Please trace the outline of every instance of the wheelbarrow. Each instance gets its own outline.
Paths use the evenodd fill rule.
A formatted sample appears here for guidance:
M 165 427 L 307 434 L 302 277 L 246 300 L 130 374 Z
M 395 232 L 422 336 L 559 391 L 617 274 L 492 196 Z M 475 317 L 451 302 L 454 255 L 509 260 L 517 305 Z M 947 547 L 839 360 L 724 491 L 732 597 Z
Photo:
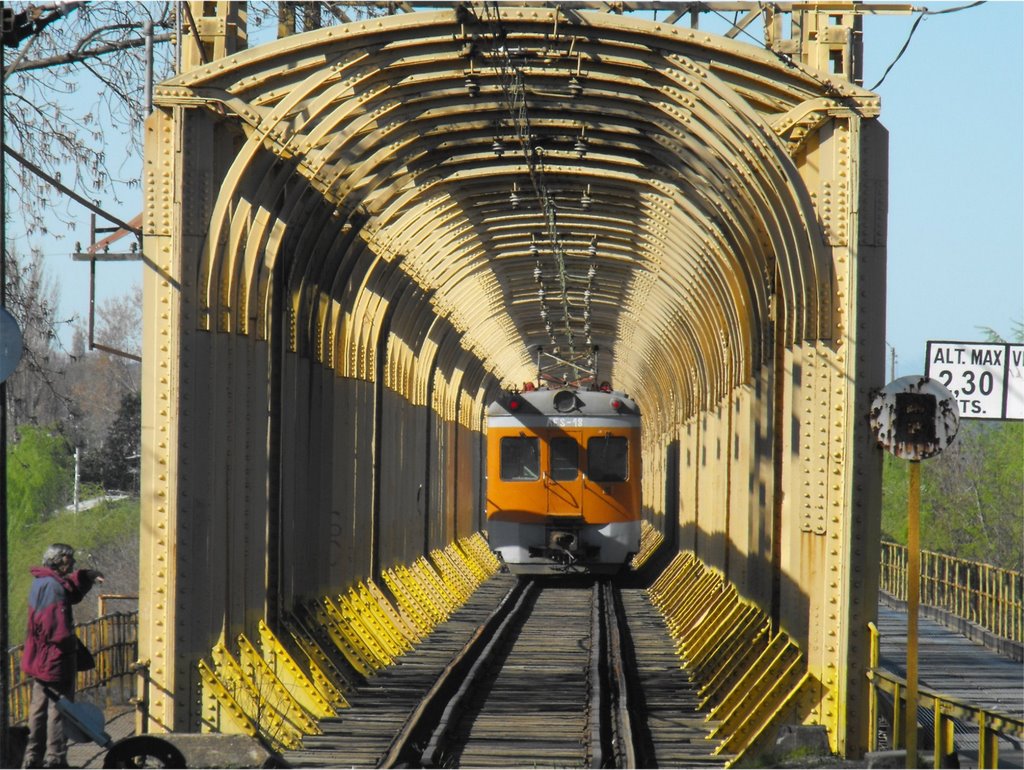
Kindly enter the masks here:
M 115 742 L 105 730 L 105 718 L 102 710 L 93 704 L 83 702 L 78 703 L 47 689 L 47 695 L 56 700 L 56 707 L 61 714 L 67 737 L 74 742 L 93 742 L 106 750 L 103 768 L 137 768 L 144 767 L 187 768 L 183 754 L 170 742 L 153 735 L 139 735 L 129 736 Z

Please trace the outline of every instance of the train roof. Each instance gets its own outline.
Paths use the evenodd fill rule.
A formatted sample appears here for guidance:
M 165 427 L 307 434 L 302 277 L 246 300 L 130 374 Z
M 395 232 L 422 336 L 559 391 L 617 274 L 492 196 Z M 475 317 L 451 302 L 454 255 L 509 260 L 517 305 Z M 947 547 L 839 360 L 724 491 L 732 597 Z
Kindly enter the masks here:
M 618 391 L 577 389 L 568 387 L 544 388 L 520 392 L 508 392 L 488 405 L 487 416 L 496 416 L 527 413 L 574 416 L 640 415 L 640 410 L 635 401 L 626 394 Z

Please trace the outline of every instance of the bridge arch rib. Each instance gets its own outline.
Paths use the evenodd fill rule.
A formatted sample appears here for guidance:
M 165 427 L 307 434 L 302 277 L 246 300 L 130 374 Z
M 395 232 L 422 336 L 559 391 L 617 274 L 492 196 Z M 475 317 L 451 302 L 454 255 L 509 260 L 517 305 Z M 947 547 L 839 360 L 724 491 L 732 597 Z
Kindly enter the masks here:
M 144 517 L 153 534 L 145 553 L 167 568 L 143 583 L 150 609 L 142 632 L 161 694 L 153 705 L 169 729 L 196 727 L 190 665 L 216 642 L 286 610 L 293 601 L 344 586 L 480 527 L 482 406 L 502 387 L 532 380 L 536 345 L 584 355 L 597 346 L 603 374 L 645 405 L 648 516 L 730 579 L 799 643 L 817 683 L 801 709 L 829 724 L 838 749 L 861 741 L 839 701 L 859 698 L 858 673 L 867 660 L 859 595 L 871 590 L 878 493 L 877 459 L 859 420 L 870 387 L 881 385 L 884 268 L 884 138 L 877 97 L 849 83 L 728 38 L 631 17 L 556 8 L 504 7 L 417 12 L 313 31 L 195 66 L 156 88 L 157 111 L 147 125 L 146 306 Z

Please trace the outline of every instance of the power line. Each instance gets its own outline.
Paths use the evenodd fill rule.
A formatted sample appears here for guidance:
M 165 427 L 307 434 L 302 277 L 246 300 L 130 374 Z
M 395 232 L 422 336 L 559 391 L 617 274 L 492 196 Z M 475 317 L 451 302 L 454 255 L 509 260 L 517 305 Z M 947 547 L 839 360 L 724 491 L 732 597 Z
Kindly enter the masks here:
M 976 7 L 984 4 L 985 0 L 980 0 L 969 4 L 936 11 L 926 10 L 922 11 L 912 26 L 909 34 L 905 42 L 895 58 L 886 68 L 882 76 L 879 80 L 870 90 L 875 91 L 879 88 L 895 65 L 902 57 L 907 50 L 914 35 L 918 27 L 925 17 L 931 15 L 937 15 L 961 11 Z
M 888 65 L 884 71 L 882 76 L 879 81 L 869 90 L 876 91 L 896 64 L 902 57 L 907 50 L 914 35 L 919 25 L 925 18 L 925 14 L 921 13 L 914 22 L 907 38 L 894 60 Z
M 66 186 L 27 159 L 8 145 L 3 144 L 3 152 L 9 155 L 30 171 L 71 198 L 91 211 L 98 214 L 113 223 L 141 237 L 142 233 L 140 228 L 132 225 L 111 214 Z
M 485 3 L 484 8 L 495 45 L 497 69 L 512 125 L 525 160 L 532 187 L 542 209 L 546 232 L 557 269 L 559 301 L 562 309 L 562 323 L 571 360 L 576 357 L 575 336 L 571 325 L 572 317 L 568 292 L 569 277 L 565 263 L 565 249 L 557 224 L 557 208 L 547 187 L 543 159 L 534 139 L 529 113 L 522 70 L 513 64 L 508 46 L 500 42 L 506 37 L 497 3 Z M 543 284 L 538 249 L 535 242 L 531 242 L 531 254 L 538 258 L 534 276 L 539 285 L 538 294 L 541 306 L 541 318 L 547 331 L 555 344 L 552 326 L 548 317 L 546 289 Z M 589 307 L 595 269 L 592 263 L 588 278 L 588 285 L 584 294 L 586 323 L 589 328 Z M 494 147 L 496 152 L 502 152 L 500 139 L 496 137 Z

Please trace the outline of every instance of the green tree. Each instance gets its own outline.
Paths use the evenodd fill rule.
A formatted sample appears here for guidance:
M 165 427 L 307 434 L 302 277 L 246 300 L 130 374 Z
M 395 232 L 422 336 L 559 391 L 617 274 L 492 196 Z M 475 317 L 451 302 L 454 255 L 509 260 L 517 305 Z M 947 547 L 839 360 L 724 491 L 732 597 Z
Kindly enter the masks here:
M 1019 571 L 1024 557 L 1024 423 L 964 420 L 961 424 L 956 441 L 939 456 L 922 462 L 920 527 L 922 548 Z M 883 537 L 906 544 L 908 462 L 887 456 L 883 474 Z
M 932 549 L 953 553 L 960 557 L 1020 570 L 1024 548 L 1021 534 L 1024 530 L 1024 432 L 1022 423 L 1007 422 L 1003 423 L 967 421 L 961 425 L 960 435 L 952 447 L 934 460 L 934 466 L 922 491 L 923 498 L 928 501 L 929 519 L 922 518 L 923 541 Z
M 83 481 L 100 483 L 107 490 L 134 491 L 139 465 L 139 455 L 141 443 L 141 398 L 139 393 L 130 392 L 123 394 L 118 412 L 101 447 L 97 450 L 87 453 L 83 461 L 81 476 Z
M 983 334 L 986 341 L 996 343 L 1005 343 L 1009 342 L 1020 343 L 1024 343 L 1024 322 L 1020 321 L 1012 321 L 1010 339 L 1007 339 L 996 330 L 990 327 L 977 327 Z
M 955 442 L 938 456 L 922 463 L 920 527 L 922 548 L 1018 571 L 1024 561 L 1024 422 L 962 420 Z M 908 463 L 887 455 L 883 467 L 883 496 L 882 529 L 884 538 L 905 544 L 907 532 Z M 977 327 L 987 341 L 994 343 L 1024 343 L 1024 322 L 1011 321 L 1010 339 L 991 327 Z
M 20 529 L 37 522 L 50 515 L 68 502 L 72 494 L 74 460 L 65 439 L 52 429 L 26 425 L 20 429 L 18 439 L 9 450 L 8 463 L 8 514 L 12 530 Z

